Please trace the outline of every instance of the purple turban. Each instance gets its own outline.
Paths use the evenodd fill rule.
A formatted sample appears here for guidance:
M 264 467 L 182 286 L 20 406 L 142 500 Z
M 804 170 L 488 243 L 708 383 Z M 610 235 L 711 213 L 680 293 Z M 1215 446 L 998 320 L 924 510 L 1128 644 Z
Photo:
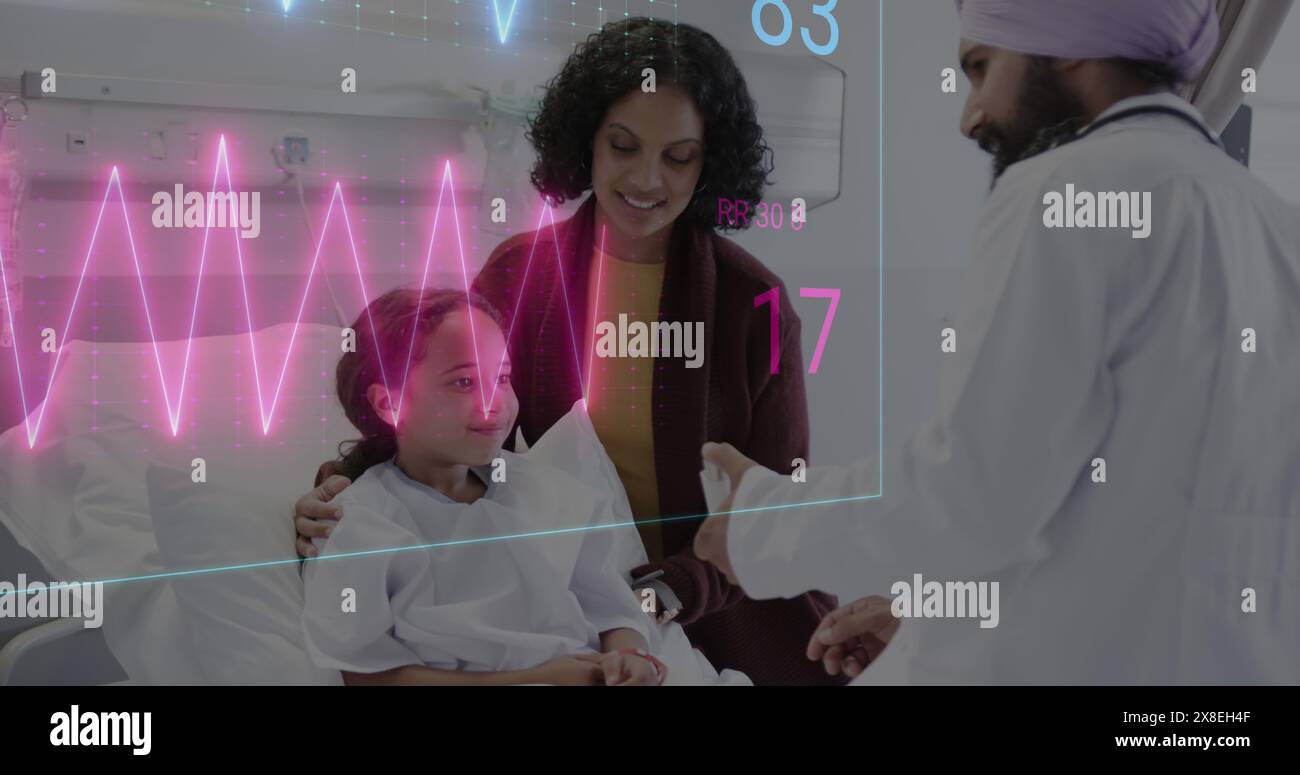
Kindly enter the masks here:
M 1218 45 L 1219 23 L 1213 0 L 957 0 L 963 37 L 971 41 L 1024 54 L 1073 59 L 1095 59 L 1116 58 L 1162 62 L 1173 67 L 1186 80 L 1194 79 L 1206 67 Z

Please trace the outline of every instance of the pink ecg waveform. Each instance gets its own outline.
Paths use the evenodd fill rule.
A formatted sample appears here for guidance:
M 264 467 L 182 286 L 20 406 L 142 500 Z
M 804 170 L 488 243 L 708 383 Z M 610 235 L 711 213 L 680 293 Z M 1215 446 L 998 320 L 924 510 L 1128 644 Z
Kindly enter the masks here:
M 111 171 L 73 296 L 50 374 L 56 374 L 62 351 L 62 346 L 70 329 L 90 262 L 95 253 L 95 245 L 111 193 L 116 189 L 141 295 L 141 301 L 152 347 L 172 435 L 178 436 L 184 395 L 187 385 L 191 348 L 202 289 L 209 233 L 213 227 L 210 223 L 203 231 L 203 245 L 200 256 L 190 322 L 180 379 L 176 389 L 175 402 L 164 371 L 142 271 L 131 228 L 118 168 L 114 166 Z M 371 299 L 367 291 L 341 184 L 336 182 L 317 238 L 312 261 L 292 328 L 288 346 L 273 389 L 268 400 L 262 377 L 262 367 L 257 354 L 254 327 L 240 240 L 236 229 L 227 229 L 234 239 L 256 387 L 259 411 L 263 434 L 269 434 L 302 317 L 328 229 L 337 204 L 342 216 L 361 292 L 368 317 Z M 18 384 L 29 448 L 34 447 L 49 403 L 48 399 L 54 383 L 53 376 L 48 383 L 34 420 L 25 389 L 18 342 L 15 338 L 13 348 Z M 422 289 L 427 281 L 445 195 L 449 184 L 454 181 L 451 164 L 449 160 L 443 164 L 443 172 L 433 225 L 420 283 Z M 527 280 L 543 225 L 548 220 L 554 234 L 555 220 L 549 204 L 544 203 L 526 265 L 516 306 L 516 312 L 527 286 Z M 485 418 L 495 398 L 498 378 L 504 366 L 504 351 L 492 381 L 493 389 L 490 396 L 484 392 L 483 370 L 471 316 L 471 334 L 474 340 L 480 393 Z M 220 139 L 211 190 L 215 194 L 220 173 L 224 170 L 226 189 L 230 196 L 234 193 L 224 134 Z M 451 199 L 452 219 L 456 234 L 460 267 L 465 291 L 470 292 L 470 281 L 454 195 Z M 4 267 L 3 255 L 0 255 L 0 288 L 4 288 L 4 307 L 12 330 L 13 319 Z M 401 398 L 409 371 L 416 335 L 413 331 L 394 415 L 400 416 Z M 581 366 L 577 359 L 577 341 L 570 316 L 570 335 L 583 396 L 587 397 Z M 516 315 L 512 315 L 506 341 L 511 343 Z M 387 390 L 391 387 L 381 359 L 381 377 Z M 567 311 L 568 305 L 568 288 L 562 288 Z M 557 238 L 555 257 L 558 265 L 560 258 Z M 375 334 L 372 318 L 372 339 Z

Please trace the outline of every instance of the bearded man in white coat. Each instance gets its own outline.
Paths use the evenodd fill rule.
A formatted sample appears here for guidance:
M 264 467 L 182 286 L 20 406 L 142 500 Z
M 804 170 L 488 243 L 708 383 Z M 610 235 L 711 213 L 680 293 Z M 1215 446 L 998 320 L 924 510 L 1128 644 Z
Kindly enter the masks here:
M 995 184 L 984 208 L 966 280 L 955 353 L 945 356 L 938 417 L 880 463 L 808 469 L 805 484 L 756 466 L 729 446 L 706 445 L 705 457 L 726 470 L 732 495 L 699 531 L 695 547 L 755 598 L 784 597 L 819 588 L 856 602 L 832 613 L 809 645 L 809 656 L 867 683 L 1300 683 L 1300 310 L 1300 215 L 1228 155 L 1196 109 L 1172 92 L 1204 69 L 1218 44 L 1218 22 L 1212 0 L 963 0 L 961 64 L 972 86 L 961 129 L 994 157 Z M 802 508 L 770 508 L 877 492 L 881 498 Z

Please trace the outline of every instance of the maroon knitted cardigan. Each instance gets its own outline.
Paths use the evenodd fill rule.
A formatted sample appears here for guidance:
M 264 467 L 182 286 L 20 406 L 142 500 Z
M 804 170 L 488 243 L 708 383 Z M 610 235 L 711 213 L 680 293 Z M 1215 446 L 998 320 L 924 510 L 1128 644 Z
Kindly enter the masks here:
M 702 463 L 700 448 L 705 441 L 728 442 L 767 468 L 789 472 L 795 457 L 808 459 L 809 432 L 798 319 L 782 281 L 736 244 L 709 231 L 678 224 L 672 237 L 660 305 L 660 320 L 705 323 L 705 357 L 701 368 L 686 369 L 685 359 L 657 358 L 653 383 L 653 438 L 660 511 L 669 521 L 661 522 L 666 560 L 632 570 L 638 576 L 658 569 L 684 605 L 679 619 L 692 643 L 718 668 L 740 669 L 758 684 L 839 683 L 805 657 L 805 647 L 820 618 L 835 607 L 835 597 L 815 591 L 792 599 L 753 601 L 693 551 L 693 537 L 707 509 L 698 478 Z M 511 351 L 513 384 L 520 403 L 518 422 L 526 439 L 533 442 L 565 414 L 582 394 L 579 376 L 588 343 L 583 334 L 595 234 L 595 199 L 590 196 L 572 219 L 506 240 L 495 250 L 474 283 L 474 289 L 513 320 Z M 770 374 L 770 307 L 754 308 L 755 296 L 780 287 L 780 361 L 778 375 Z M 753 518 L 787 519 L 776 513 Z

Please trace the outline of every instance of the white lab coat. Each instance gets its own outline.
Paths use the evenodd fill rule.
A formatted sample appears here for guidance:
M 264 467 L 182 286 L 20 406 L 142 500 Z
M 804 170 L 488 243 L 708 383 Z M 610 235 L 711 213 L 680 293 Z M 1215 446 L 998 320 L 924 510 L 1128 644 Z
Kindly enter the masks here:
M 907 619 L 896 641 L 858 682 L 1300 683 L 1300 224 L 1300 214 L 1189 125 L 1174 117 L 1149 114 L 1125 119 L 1006 171 L 986 203 L 966 280 L 955 354 L 944 355 L 939 414 L 903 448 L 885 456 L 882 499 L 735 515 L 730 523 L 729 551 L 742 586 L 754 598 L 782 597 L 820 588 L 850 599 L 889 592 L 896 581 L 999 581 L 1000 625 L 982 630 L 975 619 Z M 1152 236 L 1136 241 L 1127 229 L 1046 229 L 1043 196 L 1069 183 L 1081 191 L 1151 191 Z M 877 493 L 879 462 L 872 458 L 852 466 L 809 470 L 806 484 L 757 468 L 743 479 L 734 504 L 739 509 Z M 1201 120 L 1194 108 L 1171 94 L 1124 100 L 1106 113 L 1146 104 L 1171 105 Z M 1094 458 L 1105 458 L 1107 482 L 1093 483 Z M 1257 352 L 1242 352 L 1245 328 L 1256 331 Z M 1245 588 L 1254 589 L 1256 612 L 1243 612 Z

